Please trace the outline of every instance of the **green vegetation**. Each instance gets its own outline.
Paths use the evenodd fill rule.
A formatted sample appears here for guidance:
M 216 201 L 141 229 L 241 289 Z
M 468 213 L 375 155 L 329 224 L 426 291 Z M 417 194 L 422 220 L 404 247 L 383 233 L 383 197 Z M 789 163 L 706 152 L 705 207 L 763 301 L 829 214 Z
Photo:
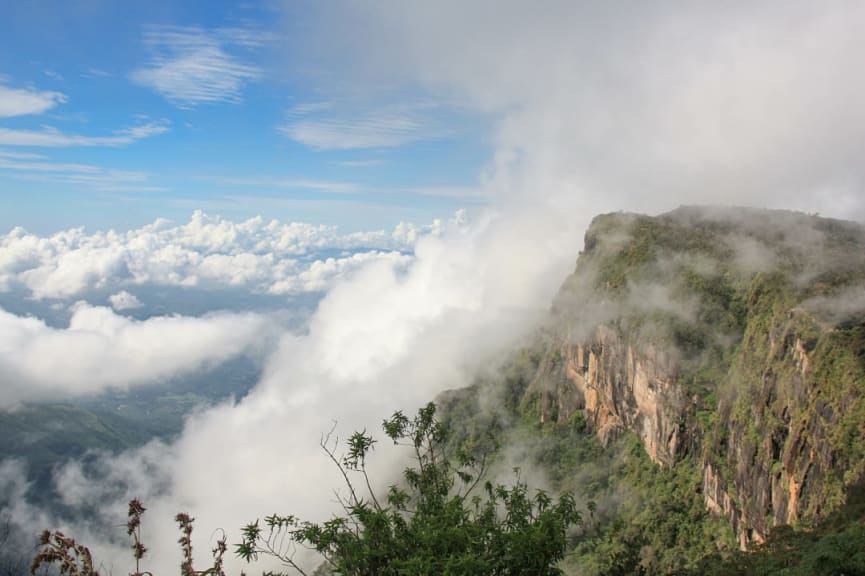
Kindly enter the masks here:
M 573 496 L 566 493 L 555 499 L 542 490 L 531 491 L 518 474 L 510 486 L 485 479 L 488 452 L 483 450 L 480 459 L 461 450 L 453 460 L 445 452 L 450 430 L 436 418 L 436 406 L 430 402 L 411 419 L 398 412 L 383 423 L 384 432 L 394 445 L 406 446 L 412 453 L 414 465 L 404 469 L 401 485 L 392 485 L 384 498 L 373 491 L 365 462 L 376 441 L 364 432 L 356 432 L 348 439 L 346 455 L 337 458 L 328 436 L 321 444 L 344 480 L 349 495 L 340 500 L 345 514 L 320 523 L 305 521 L 290 515 L 273 515 L 245 526 L 241 543 L 236 545 L 237 554 L 249 562 L 264 554 L 278 559 L 285 567 L 303 575 L 308 573 L 294 558 L 297 545 L 316 551 L 325 560 L 316 573 L 364 576 L 385 575 L 466 575 L 537 576 L 562 574 L 557 564 L 564 556 L 572 528 L 582 521 Z M 45 531 L 31 566 L 32 575 L 52 567 L 69 576 L 99 576 L 89 548 L 60 532 Z M 181 532 L 182 576 L 224 576 L 221 559 L 227 548 L 224 536 L 213 551 L 213 566 L 203 571 L 194 570 L 191 535 L 194 519 L 182 512 L 175 517 Z M 146 510 L 137 499 L 130 502 L 127 526 L 135 565 L 133 576 L 144 576 L 140 564 L 147 550 L 141 538 L 141 517 Z
M 662 468 L 649 459 L 638 439 L 627 434 L 612 448 L 618 455 L 608 471 L 614 479 L 607 491 L 614 511 L 605 522 L 600 522 L 570 558 L 568 565 L 574 573 L 601 576 L 636 574 L 654 575 L 687 573 L 695 570 L 706 556 L 728 554 L 736 547 L 732 531 L 725 521 L 710 517 L 701 498 L 699 469 L 688 458 L 669 468 Z
M 669 468 L 660 467 L 651 461 L 637 438 L 627 433 L 613 444 L 604 448 L 588 427 L 580 410 L 564 422 L 539 424 L 539 412 L 533 404 L 524 404 L 519 412 L 499 413 L 482 410 L 482 395 L 496 393 L 486 382 L 464 391 L 459 397 L 451 396 L 443 416 L 455 426 L 454 435 L 463 439 L 464 446 L 472 446 L 482 441 L 488 425 L 497 428 L 503 445 L 525 457 L 517 464 L 525 469 L 544 470 L 553 490 L 574 493 L 579 501 L 585 502 L 591 513 L 579 532 L 571 539 L 569 552 L 561 566 L 565 573 L 596 576 L 620 574 L 677 574 L 696 569 L 703 559 L 720 553 L 731 554 L 736 547 L 732 531 L 724 520 L 710 517 L 701 498 L 699 470 L 690 460 L 684 460 Z M 490 463 L 493 473 L 509 465 L 508 461 L 494 460 Z
M 380 501 L 370 487 L 365 460 L 376 441 L 364 432 L 357 432 L 348 440 L 347 455 L 338 459 L 325 440 L 322 445 L 344 478 L 349 495 L 341 501 L 345 514 L 322 523 L 303 521 L 293 516 L 272 516 L 245 526 L 243 542 L 236 548 L 239 555 L 250 561 L 262 553 L 276 557 L 286 566 L 304 574 L 303 568 L 294 561 L 295 543 L 321 553 L 329 572 L 347 575 L 546 575 L 561 574 L 556 564 L 564 555 L 569 528 L 581 520 L 573 498 L 565 493 L 556 500 L 541 491 L 531 492 L 518 476 L 512 487 L 483 480 L 487 460 L 460 451 L 454 464 L 444 451 L 449 430 L 435 418 L 435 404 L 429 404 L 411 419 L 398 412 L 382 424 L 386 435 L 394 443 L 411 449 L 415 465 L 404 470 L 402 486 L 392 485 L 385 500 Z M 351 482 L 351 474 L 359 476 L 358 483 Z M 473 493 L 481 485 L 483 494 Z
M 615 334 L 596 341 L 593 330 L 576 330 L 595 353 L 623 360 L 626 349 L 663 351 L 675 366 L 671 377 L 687 402 L 677 412 L 684 441 L 673 464 L 661 469 L 642 455 L 647 467 L 638 465 L 642 448 L 627 447 L 626 430 L 619 428 L 620 439 L 598 456 L 580 449 L 580 458 L 561 458 L 571 475 L 585 482 L 587 468 L 601 467 L 613 477 L 605 483 L 591 480 L 576 494 L 612 502 L 567 561 L 567 568 L 577 574 L 707 574 L 707 566 L 758 566 L 743 561 L 726 520 L 711 519 L 704 511 L 699 472 L 705 462 L 712 464 L 737 516 L 743 512 L 747 518 L 740 530 L 771 534 L 775 523 L 787 513 L 788 498 L 798 524 L 789 531 L 797 546 L 832 547 L 840 555 L 859 532 L 856 522 L 824 532 L 819 528 L 828 515 L 848 508 L 851 486 L 865 474 L 865 311 L 844 301 L 852 287 L 860 291 L 865 275 L 865 229 L 857 225 L 792 213 L 731 209 L 710 210 L 685 208 L 657 218 L 614 213 L 596 218 L 586 236 L 586 249 L 555 302 L 553 312 L 566 328 L 544 358 L 552 359 L 530 384 L 512 421 L 522 425 L 544 418 L 547 424 L 534 432 L 548 442 L 577 421 L 582 428 L 587 422 L 568 395 L 574 384 L 564 378 L 564 362 L 553 358 L 584 319 L 603 324 Z M 800 555 L 788 554 L 790 565 L 820 573 L 807 549 Z M 558 458 L 586 441 L 570 438 L 566 447 L 552 449 Z M 537 457 L 555 479 L 564 478 L 556 463 Z M 747 558 L 773 558 L 771 545 Z M 569 417 L 555 423 L 556 433 L 546 429 L 562 412 Z M 628 398 L 617 398 L 622 405 L 606 409 L 627 410 Z M 602 377 L 624 378 L 625 368 Z M 624 454 L 620 459 L 607 460 L 610 450 Z M 532 445 L 539 456 L 545 449 Z
M 851 488 L 847 504 L 813 529 L 798 529 L 788 526 L 781 526 L 773 530 L 764 544 L 746 552 L 737 553 L 726 557 L 706 557 L 696 575 L 717 576 L 865 576 L 865 488 L 861 482 Z

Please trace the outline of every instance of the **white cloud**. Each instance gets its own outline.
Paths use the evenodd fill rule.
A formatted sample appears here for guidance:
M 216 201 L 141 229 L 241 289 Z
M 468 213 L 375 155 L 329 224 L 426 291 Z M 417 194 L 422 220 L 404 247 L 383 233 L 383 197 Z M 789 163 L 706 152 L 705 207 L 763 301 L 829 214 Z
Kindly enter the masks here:
M 78 146 L 87 147 L 98 146 L 115 147 L 128 145 L 142 139 L 162 134 L 169 130 L 167 121 L 161 120 L 119 130 L 108 136 L 89 136 L 65 133 L 51 127 L 44 127 L 39 130 L 0 128 L 0 145 L 44 147 L 73 147 Z
M 45 156 L 22 153 L 7 153 L 0 150 L 0 169 L 6 170 L 10 176 L 23 180 L 40 181 L 82 187 L 92 190 L 106 191 L 111 190 L 156 190 L 161 188 L 147 184 L 148 175 L 142 172 L 111 169 L 93 165 L 72 163 L 60 163 L 44 161 Z
M 285 334 L 267 364 L 262 381 L 238 405 L 222 405 L 189 418 L 183 436 L 173 446 L 124 454 L 122 466 L 113 455 L 97 464 L 99 480 L 72 467 L 57 476 L 60 492 L 74 494 L 76 503 L 88 509 L 101 502 L 98 524 L 121 524 L 124 498 L 139 494 L 147 495 L 148 516 L 146 522 L 151 551 L 147 566 L 156 573 L 176 564 L 176 531 L 170 520 L 179 509 L 190 511 L 196 518 L 196 546 L 204 547 L 214 526 L 226 529 L 230 541 L 236 541 L 239 527 L 258 516 L 278 511 L 324 519 L 333 509 L 332 489 L 340 483 L 318 448 L 319 436 L 337 419 L 341 435 L 360 428 L 370 428 L 396 408 L 409 410 L 433 397 L 437 391 L 466 384 L 478 367 L 492 364 L 500 351 L 512 345 L 545 311 L 556 271 L 548 268 L 557 250 L 566 253 L 568 266 L 578 231 L 565 226 L 550 228 L 527 210 L 517 215 L 502 215 L 448 228 L 441 236 L 427 235 L 417 240 L 415 257 L 408 261 L 371 259 L 353 274 L 336 283 L 319 306 L 305 334 Z M 384 485 L 393 479 L 382 466 L 400 468 L 399 451 L 381 450 L 374 455 L 372 465 L 380 468 L 374 479 Z M 114 549 L 97 540 L 100 560 L 121 562 L 127 551 Z M 116 480 L 129 486 L 119 494 L 106 488 Z M 263 462 L 268 462 L 268 474 L 248 474 Z M 544 236 L 550 244 L 526 243 L 527 238 Z M 240 567 L 233 558 L 227 560 L 232 571 Z M 88 534 L 85 526 L 75 526 L 75 533 Z
M 7 150 L 0 149 L 0 158 L 6 159 L 23 160 L 39 160 L 46 159 L 44 155 L 32 153 L 23 152 Z
M 865 50 L 865 41 L 855 25 L 865 17 L 865 5 L 854 0 L 817 4 L 803 0 L 750 3 L 702 3 L 652 2 L 625 9 L 620 4 L 554 0 L 537 11 L 518 1 L 445 1 L 422 5 L 389 0 L 372 6 L 345 2 L 320 7 L 317 17 L 333 42 L 315 45 L 319 53 L 303 52 L 304 64 L 318 63 L 356 92 L 375 93 L 380 85 L 427 88 L 436 97 L 448 97 L 494 118 L 495 157 L 486 170 L 487 183 L 502 194 L 517 193 L 527 198 L 560 194 L 561 201 L 590 214 L 608 210 L 663 211 L 685 203 L 740 204 L 799 209 L 839 217 L 865 218 L 865 168 L 859 159 L 865 143 L 865 113 L 858 104 L 865 96 L 865 71 L 857 56 Z M 317 27 L 311 37 L 324 33 Z
M 348 167 L 368 167 L 380 165 L 384 164 L 384 160 L 380 159 L 372 159 L 368 160 L 349 160 L 336 162 L 337 165 Z
M 378 110 L 356 114 L 344 112 L 340 115 L 326 115 L 318 114 L 312 117 L 291 120 L 279 128 L 281 132 L 293 140 L 315 149 L 328 150 L 377 148 L 398 146 L 418 141 L 439 138 L 444 134 L 427 116 L 424 106 L 395 106 L 385 110 Z
M 238 222 L 210 216 L 198 211 L 187 224 L 175 225 L 163 220 L 122 234 L 111 231 L 88 234 L 82 229 L 71 229 L 46 237 L 35 236 L 18 227 L 0 238 L 0 290 L 25 289 L 33 298 L 82 298 L 95 291 L 118 291 L 138 285 L 195 286 L 203 288 L 240 287 L 259 293 L 282 294 L 319 291 L 376 259 L 405 265 L 416 241 L 426 235 L 442 233 L 443 225 L 439 220 L 426 227 L 402 222 L 390 234 L 382 230 L 341 234 L 336 227 L 295 223 L 266 222 L 260 217 Z M 321 251 L 328 251 L 328 256 L 317 256 Z
M 362 190 L 358 184 L 350 182 L 341 182 L 322 180 L 267 177 L 223 177 L 211 179 L 215 183 L 221 185 L 265 188 L 302 189 L 338 193 L 353 193 Z
M 146 66 L 132 72 L 131 76 L 134 81 L 155 90 L 171 101 L 181 106 L 220 102 L 237 103 L 241 101 L 244 84 L 261 78 L 262 70 L 228 51 L 230 47 L 241 47 L 247 49 L 261 47 L 268 35 L 256 31 L 240 29 L 229 29 L 209 30 L 193 27 L 161 26 L 146 28 L 144 34 L 144 44 L 154 55 Z
M 88 78 L 94 77 L 101 78 L 111 77 L 113 75 L 109 72 L 101 69 L 95 68 L 89 68 L 88 70 L 81 74 L 81 77 Z
M 40 114 L 66 101 L 66 96 L 62 93 L 50 91 L 40 91 L 32 89 L 21 89 L 11 88 L 0 84 L 0 118 L 10 117 L 33 114 Z
M 141 308 L 143 304 L 135 295 L 124 290 L 109 296 L 109 302 L 114 310 L 120 312 L 126 310 Z
M 425 187 L 418 187 L 407 189 L 408 192 L 422 195 L 449 198 L 458 198 L 470 200 L 486 198 L 488 192 L 479 186 L 427 186 Z
M 269 287 L 269 292 L 274 294 L 322 291 L 333 285 L 335 280 L 344 277 L 354 271 L 362 269 L 371 262 L 378 262 L 399 268 L 407 266 L 413 257 L 397 252 L 390 252 L 368 251 L 340 258 L 330 258 L 315 261 L 297 274 L 275 282 Z M 416 241 L 416 235 L 409 240 Z
M 139 322 L 116 314 L 111 309 L 80 303 L 75 308 L 67 329 L 52 328 L 32 317 L 20 317 L 0 310 L 0 371 L 7 383 L 0 394 L 0 405 L 9 406 L 20 402 L 93 393 L 109 388 L 119 388 L 164 381 L 172 377 L 218 364 L 266 341 L 265 320 L 261 317 L 249 314 L 213 314 L 199 318 L 179 317 L 154 317 Z

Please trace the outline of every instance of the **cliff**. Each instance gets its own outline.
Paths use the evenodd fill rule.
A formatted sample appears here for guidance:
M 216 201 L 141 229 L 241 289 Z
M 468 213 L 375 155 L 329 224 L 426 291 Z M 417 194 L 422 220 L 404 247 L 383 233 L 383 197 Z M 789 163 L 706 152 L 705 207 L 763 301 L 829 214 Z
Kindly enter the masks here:
M 597 217 L 588 231 L 574 274 L 566 280 L 552 307 L 554 322 L 536 372 L 523 397 L 524 406 L 534 406 L 540 422 L 564 424 L 577 416 L 606 445 L 627 430 L 638 436 L 650 459 L 667 468 L 686 459 L 699 467 L 701 497 L 710 513 L 728 520 L 741 547 L 764 540 L 773 527 L 783 524 L 812 524 L 844 506 L 849 490 L 865 472 L 865 229 L 857 224 L 782 211 L 683 208 L 656 218 L 616 213 Z

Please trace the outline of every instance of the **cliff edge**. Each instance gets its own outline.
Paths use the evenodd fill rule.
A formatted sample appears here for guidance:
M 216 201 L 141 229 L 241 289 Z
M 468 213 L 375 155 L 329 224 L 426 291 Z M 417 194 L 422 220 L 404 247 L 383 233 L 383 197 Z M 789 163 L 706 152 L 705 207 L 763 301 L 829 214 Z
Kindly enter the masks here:
M 543 422 L 566 423 L 578 415 L 604 444 L 628 430 L 638 436 L 651 460 L 664 467 L 688 458 L 700 467 L 702 499 L 710 512 L 729 521 L 741 548 L 764 539 L 775 525 L 816 523 L 845 504 L 848 491 L 865 473 L 865 228 L 859 224 L 785 211 L 684 207 L 657 217 L 618 213 L 598 216 L 589 229 L 574 272 L 564 283 L 552 307 L 553 323 L 537 370 L 521 401 Z

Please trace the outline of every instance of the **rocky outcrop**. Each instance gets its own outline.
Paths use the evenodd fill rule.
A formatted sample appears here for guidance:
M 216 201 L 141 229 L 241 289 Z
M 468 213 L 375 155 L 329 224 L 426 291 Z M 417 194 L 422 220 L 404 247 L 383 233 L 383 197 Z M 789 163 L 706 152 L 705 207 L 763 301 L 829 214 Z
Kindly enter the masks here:
M 772 356 L 766 360 L 760 381 L 739 383 L 754 388 L 748 399 L 728 396 L 718 401 L 712 429 L 703 430 L 695 417 L 701 401 L 689 396 L 677 381 L 678 367 L 673 356 L 653 346 L 643 347 L 620 337 L 609 327 L 599 326 L 589 340 L 574 342 L 565 337 L 552 347 L 540 368 L 533 387 L 540 395 L 541 421 L 565 421 L 580 410 L 588 426 L 605 445 L 625 430 L 637 434 L 650 458 L 660 465 L 670 465 L 687 454 L 695 455 L 702 466 L 702 493 L 708 510 L 729 520 L 743 549 L 752 542 L 762 542 L 773 525 L 794 523 L 804 515 L 814 517 L 824 506 L 818 502 L 826 498 L 825 476 L 844 474 L 834 468 L 835 455 L 829 439 L 834 426 L 832 409 L 825 401 L 808 397 L 815 385 L 810 376 L 810 358 L 801 338 L 789 336 L 772 346 Z M 803 420 L 803 404 L 817 409 Z M 790 369 L 783 374 L 785 361 Z
M 710 276 L 708 282 L 695 281 L 693 271 L 680 272 L 665 264 L 666 281 L 684 301 L 697 300 L 700 307 L 684 334 L 688 349 L 673 337 L 652 339 L 629 327 L 653 318 L 675 336 L 680 325 L 628 305 L 634 295 L 627 292 L 628 273 L 656 278 L 657 247 L 621 241 L 622 231 L 606 221 L 591 228 L 574 276 L 595 274 L 593 281 L 570 277 L 562 291 L 590 285 L 592 290 L 558 297 L 555 312 L 568 318 L 554 334 L 527 395 L 537 397 L 541 422 L 566 421 L 578 413 L 604 444 L 626 430 L 637 435 L 653 461 L 665 467 L 687 456 L 701 467 L 702 495 L 708 511 L 729 521 L 742 548 L 764 541 L 773 526 L 816 520 L 844 503 L 846 489 L 865 471 L 865 424 L 850 413 L 865 415 L 865 321 L 829 325 L 799 305 L 809 292 L 783 276 L 739 272 L 729 266 L 725 277 Z M 569 328 L 581 311 L 567 315 L 568 300 L 580 302 L 582 312 L 595 304 L 618 310 L 611 318 L 576 336 Z M 666 221 L 652 229 L 653 222 L 635 221 L 651 229 L 647 237 L 656 243 L 668 233 L 673 242 L 683 242 L 663 227 L 680 225 Z M 727 312 L 739 314 L 718 339 L 712 331 L 719 327 L 701 319 L 723 318 Z M 618 234 L 615 251 L 604 247 L 604 236 L 613 232 Z M 705 251 L 707 234 L 702 230 L 694 241 Z M 635 253 L 644 259 L 635 264 L 615 259 L 632 258 Z M 716 253 L 717 266 L 728 266 L 722 252 Z M 715 379 L 705 383 L 697 375 L 712 373 Z M 631 216 L 621 221 L 633 230 L 635 220 Z M 852 244 L 847 248 L 865 251 L 864 245 Z M 688 387 L 690 381 L 700 381 L 702 388 Z M 709 303 L 715 293 L 728 294 Z M 676 254 L 677 261 L 687 261 L 686 255 Z M 682 253 L 693 249 L 686 241 Z M 704 291 L 689 293 L 693 285 Z
M 567 418 L 575 408 L 583 409 L 590 426 L 605 444 L 622 429 L 631 430 L 639 436 L 651 458 L 660 464 L 669 464 L 675 459 L 681 438 L 679 420 L 683 403 L 681 392 L 674 384 L 674 366 L 661 350 L 654 348 L 639 350 L 618 338 L 614 332 L 605 326 L 599 326 L 592 341 L 575 343 L 566 338 L 561 343 L 565 380 L 556 392 L 557 400 L 570 397 L 564 390 L 573 387 L 575 402 L 564 405 L 559 401 L 559 413 Z

